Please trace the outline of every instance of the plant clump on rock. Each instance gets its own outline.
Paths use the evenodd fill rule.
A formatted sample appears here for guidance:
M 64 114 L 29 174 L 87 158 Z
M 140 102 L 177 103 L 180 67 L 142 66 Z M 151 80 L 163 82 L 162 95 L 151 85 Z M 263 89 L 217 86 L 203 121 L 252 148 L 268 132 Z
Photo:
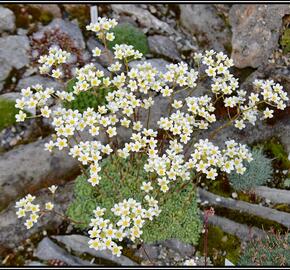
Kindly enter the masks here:
M 273 171 L 272 164 L 272 160 L 266 157 L 263 153 L 263 149 L 254 149 L 252 152 L 253 161 L 247 164 L 246 165 L 246 170 L 244 174 L 231 173 L 229 176 L 230 182 L 235 190 L 240 191 L 248 191 L 258 186 L 264 185 L 269 179 L 270 181 Z
M 114 44 L 112 54 L 107 44 L 115 39 L 113 31 L 118 23 L 114 19 L 98 18 L 96 22 L 87 26 L 87 30 L 92 31 L 103 44 L 103 48 L 97 47 L 93 49 L 93 57 L 99 57 L 107 53 L 109 62 L 109 77 L 93 63 L 76 68 L 74 77 L 75 81 L 71 92 L 47 87 L 37 84 L 21 90 L 22 97 L 16 101 L 16 107 L 20 110 L 16 117 L 20 123 L 28 117 L 24 109 L 36 109 L 37 117 L 51 118 L 55 133 L 45 145 L 47 151 L 64 150 L 79 162 L 84 175 L 77 180 L 75 191 L 76 197 L 68 211 L 70 221 L 78 227 L 87 228 L 90 247 L 96 250 L 108 250 L 118 257 L 122 254 L 124 240 L 137 243 L 144 241 L 152 242 L 161 239 L 174 237 L 187 242 L 196 243 L 200 232 L 200 224 L 195 196 L 196 187 L 202 179 L 215 180 L 219 174 L 235 172 L 242 175 L 248 170 L 244 163 L 253 161 L 253 155 L 246 144 L 230 139 L 220 146 L 213 143 L 214 138 L 225 128 L 231 125 L 240 130 L 261 120 L 273 118 L 274 109 L 285 110 L 288 97 L 282 86 L 272 80 L 254 80 L 255 92 L 248 94 L 239 88 L 239 80 L 230 72 L 234 61 L 223 53 L 211 50 L 194 54 L 195 67 L 189 67 L 186 63 L 168 64 L 164 70 L 160 71 L 148 62 L 142 61 L 133 67 L 129 65 L 130 61 L 143 59 L 143 54 L 131 45 L 125 44 Z M 51 200 L 42 205 L 33 203 L 36 198 L 29 194 L 16 202 L 17 216 L 25 219 L 24 224 L 28 229 L 32 228 L 42 216 L 49 212 L 57 213 Z M 62 66 L 69 61 L 72 54 L 59 47 L 51 47 L 46 55 L 41 56 L 38 62 L 40 73 L 62 81 L 64 74 Z M 96 107 L 91 102 L 88 108 L 70 108 L 61 105 L 77 100 L 80 94 L 97 94 L 96 100 L 101 89 L 106 89 L 105 103 Z M 197 133 L 210 128 L 218 120 L 215 113 L 217 100 L 221 101 L 228 112 L 226 122 L 210 131 L 208 138 L 197 139 Z M 209 94 L 196 95 L 194 91 L 203 79 L 209 79 Z M 52 106 L 54 100 L 61 106 Z

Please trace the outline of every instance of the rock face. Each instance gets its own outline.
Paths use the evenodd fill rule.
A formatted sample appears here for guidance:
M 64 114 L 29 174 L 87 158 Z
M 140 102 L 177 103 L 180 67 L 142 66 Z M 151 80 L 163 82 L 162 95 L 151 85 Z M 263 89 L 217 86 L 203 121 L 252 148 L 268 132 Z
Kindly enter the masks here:
M 195 248 L 192 245 L 184 243 L 176 239 L 168 239 L 170 240 L 161 241 L 157 243 L 149 244 L 142 244 L 140 248 L 135 252 L 135 256 L 142 258 L 143 260 L 141 264 L 144 265 L 165 265 L 163 266 L 172 265 L 179 265 L 187 258 L 192 257 L 195 252 Z
M 20 69 L 29 64 L 29 51 L 30 47 L 28 37 L 26 36 L 18 36 L 14 35 L 12 36 L 8 36 L 0 38 L 0 64 L 1 62 L 0 69 L 0 83 L 3 87 L 3 82 L 9 75 L 13 68 Z M 0 91 L 3 90 L 1 86 Z
M 75 46 L 81 49 L 85 49 L 85 44 L 83 36 L 81 31 L 77 24 L 57 18 L 53 20 L 50 24 L 44 27 L 39 31 L 33 34 L 33 39 L 38 40 L 42 39 L 44 35 L 45 32 L 48 31 L 59 29 L 61 31 L 60 32 L 64 33 L 69 36 L 74 43 Z
M 256 194 L 260 197 L 262 197 L 269 200 L 273 203 L 280 203 L 289 204 L 290 206 L 290 191 L 288 190 L 279 189 L 273 188 L 269 188 L 265 186 L 259 186 L 254 189 L 255 194 Z
M 167 37 L 165 36 L 157 35 L 153 35 L 155 36 L 151 36 L 148 38 L 148 42 L 150 50 L 152 53 L 157 55 L 158 56 L 163 56 L 171 60 L 175 60 L 179 61 L 181 60 L 180 55 L 178 51 L 175 43 Z
M 18 246 L 21 241 L 29 237 L 34 233 L 38 232 L 38 231 L 50 228 L 56 228 L 64 221 L 61 217 L 52 214 L 46 217 L 40 218 L 38 223 L 28 231 L 24 225 L 24 220 L 18 219 L 15 212 L 15 205 L 13 201 L 7 209 L 0 213 L 0 254 L 5 251 L 6 248 L 14 248 Z M 68 206 L 72 199 L 73 181 L 62 186 L 59 186 L 55 194 L 54 200 L 55 210 L 59 212 L 65 212 Z M 51 201 L 51 194 L 48 193 L 47 189 L 43 189 L 35 194 L 37 198 L 35 201 L 43 206 L 45 202 Z
M 96 250 L 89 247 L 88 242 L 90 240 L 88 237 L 81 235 L 65 235 L 61 236 L 53 236 L 53 239 L 55 239 L 66 246 L 66 247 L 75 251 L 79 253 L 87 253 L 95 257 L 100 258 L 111 261 L 119 265 L 124 266 L 132 266 L 137 265 L 137 264 L 128 258 L 122 255 L 119 257 L 112 255 L 112 254 L 109 250 L 97 251 Z
M 112 10 L 118 14 L 123 15 L 131 15 L 134 19 L 134 20 L 138 21 L 141 27 L 145 27 L 153 30 L 160 33 L 164 32 L 170 34 L 174 33 L 174 29 L 173 29 L 166 23 L 162 21 L 161 21 L 154 16 L 148 11 L 135 5 L 131 4 L 112 4 L 111 6 Z
M 53 259 L 59 260 L 71 266 L 90 265 L 90 261 L 85 261 L 77 257 L 73 256 L 68 253 L 63 249 L 53 242 L 47 237 L 46 236 L 39 244 L 35 252 L 34 253 L 34 257 L 36 257 L 42 260 L 55 260 Z
M 290 5 L 280 5 L 233 5 L 229 13 L 229 18 L 233 33 L 232 40 L 232 53 L 231 57 L 233 58 L 235 66 L 239 68 L 250 67 L 256 68 L 266 62 L 272 52 L 278 45 L 278 41 L 282 24 L 282 17 L 286 14 L 290 13 Z
M 205 45 L 207 49 L 224 50 L 230 43 L 230 32 L 228 28 L 225 23 L 219 15 L 218 17 L 218 12 L 214 6 L 209 4 L 179 4 L 180 12 L 180 21 L 181 25 L 185 27 L 189 32 L 196 36 L 199 42 Z
M 6 8 L 0 6 L 0 33 L 7 31 L 7 32 L 11 32 L 15 30 L 15 16 L 13 12 L 10 9 Z
M 30 192 L 34 192 L 39 189 L 55 183 L 59 183 L 66 179 L 70 179 L 78 173 L 79 169 L 77 161 L 68 156 L 64 151 L 57 151 L 53 153 L 50 153 L 44 150 L 44 145 L 49 139 L 44 139 L 26 145 L 20 146 L 0 156 L 0 186 L 1 194 L 0 203 L 1 209 L 5 208 L 9 203 L 11 201 Z
M 29 50 L 30 48 L 29 41 L 28 37 L 24 36 L 19 36 L 13 35 L 15 36 L 8 36 L 1 38 L 0 39 L 0 57 L 1 61 L 5 62 L 11 66 L 17 69 L 19 69 L 23 67 L 28 64 L 29 64 Z

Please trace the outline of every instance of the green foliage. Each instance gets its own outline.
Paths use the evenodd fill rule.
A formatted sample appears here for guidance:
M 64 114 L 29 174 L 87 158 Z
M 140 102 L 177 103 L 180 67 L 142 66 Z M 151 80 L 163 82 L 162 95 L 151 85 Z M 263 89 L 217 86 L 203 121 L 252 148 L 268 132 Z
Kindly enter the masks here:
M 15 115 L 20 111 L 16 108 L 15 107 L 15 102 L 13 101 L 1 98 L 0 101 L 0 131 L 7 127 L 8 127 L 16 123 Z
M 289 169 L 290 167 L 290 162 L 288 158 L 288 155 L 282 144 L 277 140 L 277 139 L 273 138 L 272 139 L 266 142 L 265 142 L 264 146 L 263 146 L 265 150 L 269 151 L 274 157 L 277 160 L 281 163 L 281 167 L 285 169 Z
M 243 266 L 249 266 L 253 265 L 260 266 L 290 266 L 290 236 L 288 233 L 284 235 L 272 233 L 271 231 L 266 237 L 260 240 L 252 240 L 247 246 L 244 252 L 240 258 L 238 265 Z
M 111 50 L 116 44 L 124 44 L 131 45 L 135 48 L 134 49 L 139 51 L 140 52 L 145 55 L 149 52 L 149 48 L 147 38 L 145 34 L 137 28 L 132 25 L 132 24 L 128 23 L 124 23 L 124 24 L 117 25 L 116 27 L 112 29 L 112 31 L 115 35 L 115 39 L 107 44 Z
M 157 241 L 169 239 L 173 238 L 177 238 L 183 242 L 193 244 L 197 244 L 199 239 L 199 235 L 201 230 L 201 222 L 198 217 L 199 212 L 197 206 L 196 200 L 192 200 L 191 202 L 188 202 L 189 195 L 192 190 L 193 189 L 189 187 L 188 189 L 183 191 L 179 193 L 175 192 L 169 197 L 161 208 L 162 212 L 153 222 L 147 222 L 144 228 L 143 234 L 143 238 L 146 243 L 152 243 Z
M 102 170 L 100 174 L 102 178 L 99 185 L 95 188 L 88 183 L 85 176 L 79 176 L 76 181 L 74 189 L 74 200 L 68 209 L 67 213 L 69 217 L 78 222 L 85 222 L 85 224 L 77 226 L 83 229 L 87 228 L 90 218 L 92 218 L 93 210 L 97 206 L 103 207 L 110 210 L 114 204 L 131 197 L 142 202 L 144 195 L 140 189 L 141 183 L 146 180 L 146 174 L 143 169 L 144 159 L 141 158 L 130 161 L 113 156 L 112 159 L 108 158 L 102 162 Z M 147 221 L 144 227 L 142 237 L 145 242 L 153 242 L 172 238 L 176 238 L 184 242 L 196 244 L 198 240 L 202 228 L 196 201 L 193 195 L 192 203 L 188 203 L 191 195 L 191 191 L 196 192 L 190 188 L 178 193 L 174 193 L 167 196 L 163 194 L 166 198 L 161 206 L 162 213 L 152 221 Z M 107 211 L 106 216 L 113 222 L 117 222 L 117 217 L 115 217 L 111 211 Z
M 242 175 L 235 173 L 235 172 L 230 174 L 229 177 L 230 182 L 235 190 L 242 191 L 240 190 L 247 191 L 257 186 L 265 184 L 270 178 L 273 172 L 272 164 L 271 163 L 271 159 L 267 158 L 263 153 L 262 149 L 255 149 L 252 151 L 253 159 L 251 162 L 246 164 L 246 172 Z
M 284 53 L 289 53 L 290 51 L 290 30 L 288 27 L 283 33 L 281 37 L 280 43 L 282 47 Z
M 98 93 L 96 95 L 92 93 L 92 89 L 85 92 L 81 92 L 79 95 L 75 96 L 75 100 L 74 100 L 70 102 L 65 102 L 64 104 L 65 108 L 69 109 L 78 110 L 81 112 L 85 111 L 88 107 L 94 108 L 95 109 L 100 105 L 104 104 L 106 101 L 105 97 L 106 95 L 106 89 L 97 89 L 98 92 L 94 91 L 94 93 Z M 67 86 L 67 90 L 68 92 L 72 92 L 73 91 L 73 87 L 75 84 L 77 80 L 73 79 L 68 82 Z

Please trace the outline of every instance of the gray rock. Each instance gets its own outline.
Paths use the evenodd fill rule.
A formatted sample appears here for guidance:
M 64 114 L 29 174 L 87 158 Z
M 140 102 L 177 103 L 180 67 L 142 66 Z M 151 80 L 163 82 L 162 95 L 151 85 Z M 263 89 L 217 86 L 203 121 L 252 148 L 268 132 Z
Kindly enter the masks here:
M 177 252 L 181 255 L 185 257 L 188 256 L 188 257 L 193 256 L 195 252 L 195 248 L 192 245 L 185 243 L 182 242 L 177 239 L 171 239 L 167 240 L 160 242 L 161 245 Z
M 199 196 L 202 201 L 208 201 L 210 205 L 215 206 L 227 208 L 238 212 L 242 212 L 246 214 L 252 215 L 267 219 L 278 223 L 288 228 L 290 227 L 290 214 L 286 212 L 278 211 L 278 210 L 256 204 L 245 202 L 246 201 L 235 200 L 231 198 L 228 198 L 217 195 L 200 188 L 198 188 L 197 191 Z M 240 236 L 236 235 L 242 239 L 246 238 L 244 234 Z M 236 228 L 239 229 L 239 227 Z
M 180 23 L 192 34 L 197 38 L 199 42 L 205 45 L 205 48 L 210 49 L 220 50 L 224 51 L 230 43 L 231 34 L 225 22 L 221 18 L 218 14 L 217 10 L 214 5 L 208 4 L 179 4 L 180 12 Z
M 0 64 L 1 62 L 0 69 L 0 92 L 4 85 L 4 81 L 9 75 L 13 68 L 19 69 L 29 64 L 29 51 L 30 47 L 28 38 L 25 36 L 8 36 L 0 38 Z
M 10 9 L 6 8 L 0 6 L 0 33 L 6 31 L 11 32 L 15 30 L 15 16 L 13 12 Z
M 274 203 L 278 203 L 289 204 L 290 206 L 290 191 L 288 190 L 279 189 L 266 187 L 267 186 L 259 186 L 253 189 L 254 193 L 258 195 L 258 196 L 269 200 Z
M 19 69 L 29 64 L 29 48 L 30 50 L 29 40 L 27 36 L 19 36 L 13 35 L 15 36 L 8 36 L 0 38 L 0 61 L 1 63 L 5 62 L 6 63 L 12 67 Z
M 52 236 L 52 238 L 63 244 L 68 248 L 73 250 L 79 253 L 87 253 L 98 258 L 100 258 L 111 261 L 119 265 L 124 266 L 136 266 L 137 264 L 128 258 L 122 255 L 119 257 L 115 256 L 109 251 L 108 250 L 98 251 L 95 250 L 90 248 L 88 244 L 90 238 L 87 237 L 82 235 L 65 235 L 61 236 Z
M 90 52 L 97 47 L 102 50 L 103 54 L 102 54 L 98 57 L 94 57 L 94 60 L 102 65 L 103 67 L 107 67 L 113 63 L 113 54 L 109 49 L 106 54 L 105 51 L 105 47 L 93 37 L 90 37 L 87 42 L 87 46 L 90 51 Z
M 79 171 L 78 163 L 65 152 L 61 151 L 56 151 L 53 153 L 44 150 L 44 144 L 49 140 L 47 138 L 26 145 L 20 146 L 10 151 L 0 155 L 0 184 L 1 196 L 0 201 L 1 209 L 5 208 L 11 201 L 28 193 L 39 189 L 48 185 L 58 183 L 66 179 L 70 179 L 76 175 Z
M 163 56 L 169 59 L 174 60 L 180 61 L 181 60 L 180 55 L 177 49 L 176 45 L 172 40 L 165 36 L 157 35 L 153 35 L 155 36 L 151 36 L 148 38 L 148 42 L 150 50 L 152 53 L 157 55 L 158 56 Z
M 36 84 L 40 84 L 44 86 L 42 87 L 50 87 L 55 89 L 56 90 L 63 90 L 64 88 L 64 84 L 63 86 L 60 82 L 50 78 L 39 75 L 35 75 L 20 79 L 16 87 L 16 90 L 19 91 L 24 88 L 26 88 Z
M 46 237 L 39 243 L 37 248 L 34 253 L 34 257 L 36 257 L 42 260 L 52 260 L 54 259 L 62 261 L 71 266 L 90 265 L 90 262 L 86 261 L 83 260 L 77 257 L 71 255 L 61 248 L 47 237 Z
M 230 23 L 232 27 L 232 57 L 236 66 L 239 68 L 250 67 L 256 68 L 266 62 L 274 49 L 278 47 L 278 41 L 282 24 L 282 17 L 286 14 L 290 14 L 290 7 L 288 4 L 282 5 L 277 4 L 275 5 L 250 5 L 233 5 L 230 11 L 229 16 Z
M 18 219 L 16 215 L 15 203 L 14 202 L 9 205 L 9 207 L 0 213 L 0 254 L 6 250 L 4 249 L 9 249 L 17 247 L 22 241 L 28 238 L 32 235 L 43 230 L 51 229 L 60 226 L 64 219 L 59 216 L 52 214 L 43 218 L 40 218 L 37 224 L 36 224 L 29 230 L 23 225 L 24 221 L 23 219 Z M 54 201 L 54 206 L 56 211 L 63 213 L 66 211 L 69 204 L 72 200 L 73 194 L 73 181 L 59 186 L 55 194 Z M 43 206 L 46 202 L 51 201 L 51 195 L 46 188 L 34 194 L 37 198 L 35 202 Z
M 147 244 L 143 243 L 141 247 L 136 251 L 134 255 L 143 259 L 150 260 L 155 260 L 159 258 L 161 252 L 161 248 L 159 245 L 155 244 Z
M 111 6 L 112 10 L 118 14 L 123 15 L 130 15 L 137 21 L 138 21 L 141 26 L 146 28 L 151 29 L 159 33 L 164 32 L 169 34 L 173 34 L 175 32 L 173 28 L 172 28 L 166 23 L 162 21 L 161 21 L 151 14 L 148 10 L 141 8 L 136 5 L 130 4 L 112 4 Z
M 74 23 L 57 18 L 53 20 L 50 24 L 44 27 L 39 31 L 33 34 L 33 39 L 38 40 L 39 40 L 43 37 L 45 32 L 53 30 L 58 29 L 63 33 L 67 34 L 71 39 L 75 46 L 81 49 L 85 49 L 85 44 L 83 36 L 81 31 L 78 25 Z
M 0 87 L 0 91 L 1 90 L 4 84 L 5 79 L 7 78 L 12 70 L 12 66 L 5 61 L 3 60 L 0 66 L 0 82 L 2 82 L 2 87 Z

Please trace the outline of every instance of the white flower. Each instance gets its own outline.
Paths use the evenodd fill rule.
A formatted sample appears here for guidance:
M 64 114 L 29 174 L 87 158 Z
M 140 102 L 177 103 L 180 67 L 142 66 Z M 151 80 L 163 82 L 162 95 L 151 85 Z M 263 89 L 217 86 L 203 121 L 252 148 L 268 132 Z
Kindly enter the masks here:
M 17 123 L 18 122 L 22 122 L 26 119 L 27 115 L 27 114 L 22 111 L 19 111 L 19 113 L 15 115 Z
M 53 194 L 54 194 L 58 187 L 59 186 L 53 185 L 49 187 L 48 186 L 49 191 Z
M 51 202 L 47 202 L 45 205 L 45 209 L 51 211 L 54 207 L 54 206 Z

